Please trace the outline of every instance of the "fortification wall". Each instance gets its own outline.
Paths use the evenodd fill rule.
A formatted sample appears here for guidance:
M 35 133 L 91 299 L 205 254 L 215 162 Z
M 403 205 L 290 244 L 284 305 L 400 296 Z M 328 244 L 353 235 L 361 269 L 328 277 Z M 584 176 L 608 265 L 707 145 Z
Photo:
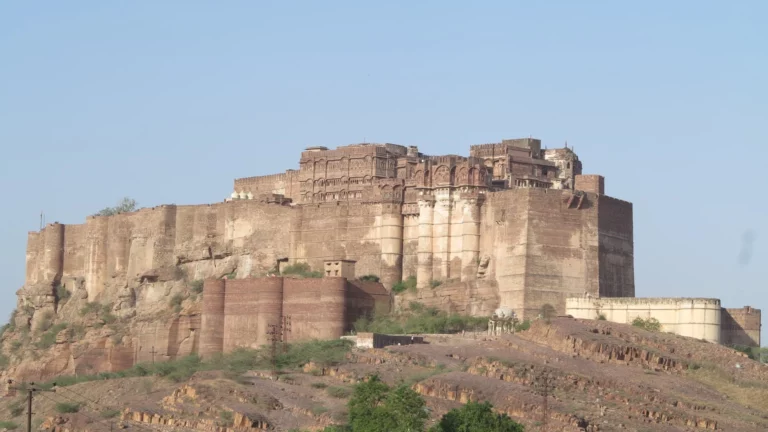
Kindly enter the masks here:
M 761 310 L 746 306 L 743 308 L 733 308 L 723 309 L 722 314 L 722 318 L 721 339 L 723 344 L 731 346 L 736 345 L 755 347 L 759 347 L 761 342 Z
M 527 218 L 528 218 L 526 268 L 526 281 L 525 316 L 536 316 L 545 304 L 550 304 L 559 312 L 565 311 L 565 298 L 569 295 L 576 295 L 588 292 L 594 295 L 598 294 L 598 270 L 597 207 L 594 195 L 585 196 L 579 208 L 569 202 L 572 196 L 570 191 L 559 191 L 544 189 L 528 189 L 521 192 L 528 195 Z
M 201 357 L 208 357 L 214 354 L 223 352 L 224 346 L 224 329 L 226 288 L 224 279 L 207 279 L 204 281 L 200 343 L 199 353 Z
M 599 296 L 604 297 L 635 297 L 634 272 L 633 215 L 633 208 L 631 203 L 607 196 L 601 195 L 596 197 L 598 208 L 599 277 Z
M 351 203 L 341 203 L 306 205 L 297 208 L 299 220 L 296 220 L 293 235 L 293 249 L 290 257 L 293 262 L 307 262 L 314 270 L 321 270 L 325 260 L 344 259 L 356 261 L 356 277 L 369 274 L 382 275 L 387 265 L 382 258 L 382 243 L 384 218 L 382 214 L 382 204 Z
M 716 343 L 721 343 L 721 308 L 719 299 L 695 298 L 591 298 L 580 297 L 566 299 L 566 313 L 580 319 L 596 319 L 602 314 L 609 321 L 630 325 L 637 316 L 643 319 L 654 318 L 658 320 L 662 326 L 662 331 L 705 340 Z
M 497 281 L 500 306 L 513 308 L 526 317 L 536 316 L 544 304 L 550 304 L 561 314 L 565 309 L 565 298 L 569 295 L 581 294 L 588 292 L 597 295 L 599 288 L 598 223 L 597 203 L 594 195 L 585 196 L 579 209 L 574 202 L 569 206 L 572 195 L 570 191 L 531 188 L 533 189 L 513 189 L 489 193 L 487 201 L 482 212 L 480 259 L 489 258 L 488 267 L 485 271 L 485 278 Z
M 605 194 L 604 189 L 604 177 L 599 175 L 576 175 L 574 181 L 574 189 L 586 192 L 589 192 L 601 195 Z
M 283 173 L 234 179 L 234 191 L 238 193 L 245 192 L 257 196 L 261 194 L 279 194 L 298 202 L 299 197 L 299 178 L 298 171 L 294 170 L 287 170 Z
M 98 301 L 104 290 L 128 285 L 150 270 L 175 266 L 179 263 L 199 262 L 190 276 L 200 280 L 216 273 L 216 260 L 231 256 L 235 257 L 238 277 L 262 273 L 273 267 L 277 259 L 288 255 L 290 231 L 289 221 L 293 208 L 245 200 L 210 205 L 188 206 L 163 206 L 107 217 L 89 217 L 84 225 L 50 224 L 39 233 L 28 234 L 26 287 L 40 283 L 53 284 L 64 278 L 84 278 L 89 301 Z M 117 295 L 114 290 L 108 296 Z
M 489 259 L 485 279 L 495 280 L 498 288 L 499 303 L 498 307 L 509 307 L 522 312 L 524 308 L 525 297 L 528 221 L 526 209 L 528 205 L 529 195 L 520 190 L 512 189 L 489 193 L 482 214 L 483 220 L 481 224 L 481 250 L 480 255 Z
M 239 347 L 256 348 L 269 342 L 267 331 L 270 324 L 279 325 L 283 312 L 283 278 L 248 278 L 244 279 L 233 279 L 225 281 L 225 306 L 223 352 L 230 352 Z
M 360 281 L 348 281 L 341 277 L 333 277 L 302 279 L 278 277 L 261 278 L 229 279 L 207 279 L 204 284 L 202 317 L 199 334 L 190 329 L 191 335 L 197 337 L 200 355 L 205 357 L 222 352 L 230 352 L 238 347 L 255 348 L 270 342 L 268 334 L 269 325 L 281 325 L 284 318 L 290 317 L 290 331 L 285 333 L 285 341 L 300 341 L 318 339 L 335 339 L 344 335 L 358 318 L 376 311 L 386 313 L 390 311 L 390 296 L 380 283 Z M 178 345 L 172 337 L 176 332 L 162 330 L 162 335 L 169 334 L 169 346 Z
M 345 317 L 347 309 L 347 296 L 346 279 L 339 277 L 328 277 L 320 279 L 304 279 L 284 278 L 285 291 L 283 300 L 284 304 L 283 313 L 291 318 L 291 330 L 288 336 L 288 341 L 294 341 L 318 339 L 336 339 L 342 336 L 347 328 L 347 321 Z

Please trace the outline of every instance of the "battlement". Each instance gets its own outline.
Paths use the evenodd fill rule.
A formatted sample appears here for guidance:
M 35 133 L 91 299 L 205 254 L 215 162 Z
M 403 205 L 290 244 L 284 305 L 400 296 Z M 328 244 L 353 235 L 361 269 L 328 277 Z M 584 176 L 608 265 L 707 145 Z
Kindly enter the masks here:
M 400 145 L 388 143 L 358 143 L 343 146 L 339 146 L 335 149 L 331 150 L 326 147 L 317 146 L 307 148 L 301 155 L 301 161 L 324 158 L 331 159 L 335 158 L 350 157 L 379 156 L 379 157 L 394 156 L 406 156 L 409 152 L 407 147 Z
M 248 183 L 251 184 L 269 184 L 273 183 L 277 181 L 284 181 L 288 175 L 286 171 L 284 173 L 256 176 L 235 179 L 235 185 Z M 290 171 L 296 171 L 294 170 L 287 170 Z

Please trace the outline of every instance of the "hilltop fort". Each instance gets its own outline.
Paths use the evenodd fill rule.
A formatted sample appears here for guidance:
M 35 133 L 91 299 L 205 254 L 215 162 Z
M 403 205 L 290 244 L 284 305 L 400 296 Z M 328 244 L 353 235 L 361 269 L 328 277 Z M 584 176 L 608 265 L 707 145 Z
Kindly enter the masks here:
M 42 375 L 120 369 L 141 361 L 173 358 L 191 353 L 207 354 L 266 343 L 268 326 L 292 318 L 290 339 L 335 338 L 348 332 L 358 317 L 399 308 L 408 300 L 460 314 L 489 317 L 497 307 L 512 309 L 523 319 L 534 318 L 547 307 L 560 314 L 598 314 L 610 304 L 617 310 L 635 295 L 632 204 L 606 195 L 603 176 L 582 174 L 582 162 L 571 148 L 546 149 L 538 139 L 527 138 L 470 146 L 469 156 L 422 154 L 417 147 L 388 144 L 355 144 L 336 148 L 310 147 L 301 153 L 297 168 L 277 174 L 236 179 L 230 196 L 222 203 L 199 205 L 167 205 L 111 216 L 90 216 L 83 225 L 50 224 L 39 232 L 29 233 L 25 285 L 18 293 L 18 307 L 11 324 L 37 332 L 49 331 L 53 322 L 75 322 L 96 311 L 84 334 L 98 335 L 84 341 L 69 333 L 58 334 L 55 354 L 42 365 L 20 365 L 16 373 Z M 720 310 L 719 300 L 690 305 L 710 312 L 692 313 L 679 332 L 723 343 L 736 339 L 759 343 L 759 309 Z M 300 264 L 323 278 L 295 279 L 281 275 Z M 109 319 L 130 320 L 128 328 L 110 328 Z M 638 313 L 612 313 L 608 319 L 629 320 Z M 721 339 L 720 328 L 723 320 L 731 333 Z M 595 299 L 617 298 L 616 302 L 594 305 Z M 394 289 L 408 280 L 412 289 Z M 649 305 L 638 308 L 647 311 L 660 309 Z

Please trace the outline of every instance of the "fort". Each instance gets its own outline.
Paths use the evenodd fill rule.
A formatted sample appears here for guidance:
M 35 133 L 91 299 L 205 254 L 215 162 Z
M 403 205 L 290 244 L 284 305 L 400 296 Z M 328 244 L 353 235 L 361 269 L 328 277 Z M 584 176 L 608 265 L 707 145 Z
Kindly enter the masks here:
M 198 205 L 166 205 L 110 216 L 90 216 L 82 225 L 49 224 L 39 232 L 28 233 L 25 286 L 18 292 L 17 325 L 41 328 L 49 315 L 73 314 L 56 292 L 60 286 L 84 302 L 107 304 L 118 317 L 137 316 L 135 327 L 119 347 L 102 346 L 113 363 L 96 369 L 112 369 L 153 357 L 158 346 L 164 359 L 192 352 L 209 353 L 265 343 L 265 326 L 292 314 L 292 338 L 338 337 L 350 330 L 352 319 L 380 307 L 398 308 L 412 300 L 455 313 L 489 317 L 497 307 L 513 309 L 521 319 L 535 318 L 547 304 L 561 315 L 576 310 L 594 319 L 599 308 L 612 320 L 627 319 L 619 304 L 635 296 L 632 203 L 606 195 L 603 176 L 582 173 L 582 163 L 572 148 L 543 149 L 540 139 L 525 138 L 471 146 L 468 156 L 422 154 L 416 146 L 362 143 L 335 148 L 309 147 L 300 156 L 298 167 L 278 174 L 235 179 L 232 193 L 221 203 Z M 759 345 L 760 311 L 753 308 L 720 310 L 719 302 L 691 302 L 692 308 L 702 306 L 707 339 Z M 202 302 L 163 322 L 146 313 L 175 292 L 188 290 L 184 282 L 205 279 Z M 301 263 L 324 275 L 319 279 L 297 279 L 278 277 L 284 268 Z M 390 290 L 402 281 L 416 278 L 416 289 L 395 295 Z M 322 305 L 320 316 L 307 313 L 311 305 Z M 361 276 L 376 275 L 380 282 L 363 283 Z M 77 370 L 74 360 L 62 367 Z

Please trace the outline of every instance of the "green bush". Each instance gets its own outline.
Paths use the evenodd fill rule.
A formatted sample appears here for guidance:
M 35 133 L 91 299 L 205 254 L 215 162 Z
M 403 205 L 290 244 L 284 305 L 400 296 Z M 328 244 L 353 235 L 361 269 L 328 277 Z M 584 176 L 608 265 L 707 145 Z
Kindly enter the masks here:
M 231 426 L 233 423 L 234 416 L 232 411 L 225 410 L 221 410 L 219 415 L 222 426 Z
M 36 346 L 41 349 L 46 349 L 52 346 L 55 342 L 58 333 L 64 330 L 68 327 L 68 323 L 61 323 L 53 326 L 42 334 L 39 341 L 37 342 Z
M 647 319 L 644 319 L 640 317 L 636 317 L 632 322 L 632 326 L 638 327 L 644 329 L 648 331 L 657 332 L 661 330 L 661 325 L 659 321 L 655 318 L 651 317 Z
M 431 288 L 433 288 L 433 289 L 441 285 L 442 283 L 442 281 L 436 280 L 431 280 L 430 283 Z
M 599 315 L 598 313 L 597 319 L 600 320 L 605 320 L 607 319 L 605 314 L 600 313 Z
M 305 278 L 323 278 L 323 273 L 319 271 L 312 271 L 310 265 L 307 263 L 298 263 L 284 267 L 281 275 L 294 276 Z
M 334 398 L 338 398 L 342 399 L 347 398 L 352 394 L 352 390 L 346 387 L 333 386 L 326 389 L 327 393 Z
M 60 301 L 65 301 L 71 297 L 71 292 L 64 286 L 60 284 L 56 286 L 55 291 L 56 298 Z
M 190 283 L 189 288 L 190 286 L 190 291 L 195 294 L 199 294 L 203 292 L 204 285 L 204 281 L 202 280 L 195 280 Z
M 61 402 L 62 403 L 57 403 L 55 407 L 57 412 L 62 413 L 75 413 L 79 412 L 80 406 L 81 405 L 77 403 L 73 403 Z
M 318 389 L 323 389 L 327 387 L 327 384 L 321 382 L 311 383 L 311 387 Z
M 423 303 L 421 303 L 416 301 L 412 301 L 410 302 L 409 303 L 409 309 L 414 312 L 419 313 L 423 312 L 425 307 L 424 307 Z
M 12 430 L 16 430 L 19 426 L 15 423 L 11 421 L 0 421 L 0 429 Z
M 410 310 L 395 314 L 383 315 L 376 315 L 372 318 L 364 317 L 357 320 L 353 325 L 356 332 L 371 332 L 389 334 L 456 333 L 466 330 L 486 330 L 488 317 L 474 317 L 448 313 L 432 308 L 425 308 L 421 303 L 412 302 Z
M 737 351 L 747 355 L 749 359 L 755 360 L 759 360 L 760 356 L 759 348 L 755 348 L 747 346 L 741 345 L 732 345 L 731 348 Z
M 525 331 L 529 329 L 531 324 L 529 320 L 525 320 L 521 322 L 514 325 L 515 329 L 516 332 Z
M 0 369 L 5 369 L 9 365 L 10 361 L 8 357 L 4 354 L 0 354 Z
M 97 302 L 88 302 L 87 304 L 80 309 L 79 313 L 81 316 L 85 316 L 100 311 L 102 306 Z
M 181 309 L 182 304 L 184 299 L 184 296 L 180 294 L 174 294 L 169 301 L 169 305 L 174 308 L 175 312 L 179 312 Z
M 120 413 L 120 411 L 115 409 L 107 409 L 103 411 L 101 411 L 100 415 L 104 418 L 112 418 L 117 417 Z
M 556 311 L 554 307 L 550 304 L 547 303 L 542 306 L 539 313 L 540 313 L 540 317 L 545 320 L 545 322 L 549 323 L 551 319 L 556 317 Z
M 359 278 L 362 281 L 380 282 L 380 278 L 378 276 L 374 275 L 370 274 L 372 275 L 365 275 Z
M 482 403 L 474 402 L 469 402 L 460 408 L 454 409 L 445 414 L 438 423 L 434 427 L 430 429 L 430 432 L 523 432 L 525 427 L 514 421 L 506 414 L 499 414 L 493 411 L 491 403 L 486 402 Z
M 410 276 L 405 280 L 397 283 L 392 286 L 392 291 L 397 294 L 401 293 L 407 290 L 412 292 L 416 291 L 417 280 L 415 276 Z
M 53 324 L 54 313 L 52 311 L 48 310 L 43 312 L 41 322 L 40 320 L 39 329 L 42 331 L 48 330 Z
M 107 207 L 94 214 L 94 216 L 110 216 L 127 212 L 131 212 L 136 210 L 137 206 L 137 202 L 133 199 L 125 197 L 114 207 Z
M 394 389 L 391 388 L 374 375 L 365 382 L 356 386 L 352 397 L 348 404 L 349 410 L 349 425 L 353 431 L 380 432 L 399 432 L 422 431 L 428 416 L 424 399 L 412 389 L 406 386 L 400 386 Z
M 117 316 L 112 313 L 112 303 L 103 305 L 102 305 L 99 318 L 106 324 L 112 324 L 117 320 Z
M 26 411 L 26 407 L 19 401 L 17 401 L 10 406 L 10 412 L 12 417 L 17 417 L 24 413 Z
M 94 375 L 60 376 L 47 383 L 39 384 L 42 389 L 51 389 L 55 381 L 57 386 L 63 387 L 89 381 L 130 377 L 159 376 L 175 382 L 185 381 L 198 371 L 211 370 L 221 370 L 231 378 L 236 378 L 249 370 L 270 368 L 272 364 L 270 360 L 270 348 L 266 346 L 257 350 L 241 348 L 225 355 L 214 356 L 204 362 L 195 354 L 167 362 L 147 363 L 139 363 L 128 369 L 116 372 L 104 372 Z M 320 365 L 329 366 L 338 364 L 344 360 L 346 355 L 354 344 L 346 340 L 330 340 L 326 341 L 314 341 L 287 345 L 287 352 L 278 354 L 277 358 L 278 368 L 298 368 L 311 361 Z
M 288 345 L 287 352 L 279 354 L 277 358 L 278 367 L 284 368 L 295 367 L 299 367 L 309 362 L 315 363 L 321 366 L 332 366 L 337 365 L 343 362 L 354 343 L 349 340 L 340 340 L 314 341 Z
M 328 410 L 329 409 L 321 405 L 316 405 L 311 408 L 311 413 L 315 416 L 319 416 L 327 412 Z

